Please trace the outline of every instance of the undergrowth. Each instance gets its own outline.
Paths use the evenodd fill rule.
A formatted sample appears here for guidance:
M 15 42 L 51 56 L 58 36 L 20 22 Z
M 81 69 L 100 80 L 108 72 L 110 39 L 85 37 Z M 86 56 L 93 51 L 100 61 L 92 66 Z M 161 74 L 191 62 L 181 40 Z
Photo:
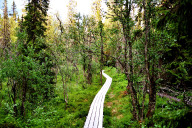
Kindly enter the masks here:
M 192 116 L 192 112 L 191 108 L 188 107 L 181 103 L 170 101 L 169 99 L 160 97 L 157 95 L 156 103 L 156 107 L 155 114 L 152 119 L 147 119 L 146 117 L 142 124 L 138 122 L 133 120 L 131 111 L 132 111 L 131 99 L 130 94 L 127 94 L 126 91 L 127 81 L 125 75 L 121 73 L 118 73 L 116 69 L 114 68 L 109 67 L 105 69 L 105 73 L 107 73 L 111 78 L 112 76 L 112 83 L 110 89 L 109 89 L 105 99 L 104 112 L 104 127 L 107 128 L 138 128 L 148 128 L 150 123 L 153 122 L 153 127 L 158 128 L 188 128 L 192 127 L 192 122 L 191 124 Z M 145 107 L 146 105 L 145 113 L 146 113 L 148 102 L 148 93 L 146 96 L 146 100 Z M 141 99 L 139 99 L 140 101 L 141 103 Z
M 3 88 L 0 92 L 0 96 L 1 102 L 0 100 L 1 105 L 0 110 L 0 128 L 12 127 L 25 128 L 23 127 L 43 128 L 47 127 L 60 128 L 82 128 L 84 125 L 86 118 L 88 114 L 89 108 L 93 100 L 93 99 L 101 87 L 100 84 L 100 76 L 99 71 L 94 74 L 93 77 L 93 83 L 90 85 L 86 84 L 83 77 L 83 72 L 81 71 L 80 70 L 79 74 L 74 74 L 72 78 L 66 83 L 67 87 L 68 97 L 68 101 L 67 106 L 64 101 L 63 94 L 63 89 L 62 84 L 61 77 L 62 76 L 58 75 L 56 87 L 55 92 L 55 97 L 53 98 L 49 101 L 42 103 L 33 110 L 33 112 L 26 111 L 26 115 L 24 119 L 20 117 L 15 118 L 14 116 L 13 105 L 8 103 L 7 101 L 9 100 L 8 90 L 4 82 L 3 84 Z M 105 82 L 105 79 L 102 80 Z M 26 104 L 28 104 L 27 101 Z
M 56 88 L 55 93 L 55 97 L 48 101 L 41 103 L 32 111 L 34 112 L 26 111 L 26 115 L 24 119 L 20 117 L 15 118 L 14 115 L 13 106 L 9 102 L 9 91 L 4 82 L 3 84 L 3 88 L 0 92 L 0 128 L 10 127 L 14 128 L 29 127 L 40 128 L 44 127 L 65 128 L 83 128 L 89 109 L 94 97 L 101 87 L 100 84 L 100 75 L 98 70 L 97 72 L 93 77 L 93 81 L 92 85 L 86 85 L 83 77 L 82 72 L 73 76 L 66 84 L 67 85 L 68 99 L 68 104 L 64 103 L 63 93 L 63 89 L 61 80 L 61 76 L 58 76 Z M 153 121 L 155 128 L 190 128 L 192 125 L 191 121 L 192 119 L 192 112 L 190 108 L 181 103 L 176 103 L 168 99 L 159 97 L 157 95 L 156 109 L 154 117 L 150 120 L 146 119 L 141 124 L 133 120 L 132 115 L 132 110 L 131 99 L 130 94 L 127 94 L 125 90 L 128 83 L 124 74 L 120 73 L 119 74 L 115 68 L 105 67 L 105 73 L 112 77 L 112 83 L 110 88 L 105 98 L 104 111 L 104 116 L 103 127 L 108 128 L 145 128 L 149 127 L 150 122 Z M 147 108 L 148 100 L 146 100 L 146 112 Z M 30 106 L 31 104 L 26 102 L 26 105 Z M 149 98 L 147 94 L 146 99 Z M 103 79 L 103 83 L 106 81 Z

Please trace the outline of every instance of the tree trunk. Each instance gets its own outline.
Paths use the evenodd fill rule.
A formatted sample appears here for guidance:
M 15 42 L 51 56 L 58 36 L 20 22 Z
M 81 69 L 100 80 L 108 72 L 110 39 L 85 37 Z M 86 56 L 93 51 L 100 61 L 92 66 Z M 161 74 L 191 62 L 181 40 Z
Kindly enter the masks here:
M 7 51 L 6 52 L 6 47 L 7 49 L 10 41 L 10 29 L 9 31 L 10 28 L 8 14 L 7 1 L 4 1 L 4 11 L 3 26 L 3 45 L 2 43 L 4 54 L 5 55 Z
M 100 76 L 101 86 L 102 84 L 102 76 L 103 62 L 104 64 L 103 59 L 103 52 L 104 54 L 103 49 L 103 34 L 102 36 L 103 30 L 103 25 L 102 21 L 99 21 L 100 32 L 101 44 L 101 54 L 100 67 Z
M 88 63 L 87 76 L 87 83 L 90 84 L 92 83 L 92 57 L 91 44 L 91 36 L 89 36 L 88 45 L 89 46 L 88 53 Z
M 130 73 L 128 81 L 128 84 L 130 88 L 132 100 L 133 108 L 133 115 L 136 120 L 140 119 L 139 118 L 137 112 L 138 109 L 140 112 L 139 107 L 137 96 L 137 93 L 134 87 L 133 86 L 133 64 L 132 49 L 132 43 L 131 42 L 127 43 L 129 44 L 129 61 L 130 65 L 129 63 L 130 71 Z
M 159 58 L 158 67 L 159 71 L 160 71 L 164 72 L 162 71 L 163 59 L 161 57 Z M 158 79 L 162 78 L 161 77 L 161 72 L 158 72 Z
M 64 81 L 64 76 L 61 72 L 62 80 L 63 85 L 62 83 L 64 91 L 63 92 L 64 100 L 66 104 L 67 107 L 67 103 L 68 103 L 66 98 L 67 92 L 67 90 L 65 89 L 67 89 L 65 84 L 66 82 L 66 77 Z
M 88 59 L 89 63 L 88 63 L 87 76 L 88 84 L 91 84 L 92 82 L 92 73 L 91 68 L 92 70 L 92 63 L 91 65 L 92 59 L 92 55 L 90 49 L 89 52 L 88 58 L 89 60 Z
M 83 48 L 83 53 L 82 54 L 83 62 L 82 66 L 83 64 L 83 73 L 85 80 L 87 78 L 86 73 L 86 54 L 85 56 L 86 51 L 84 47 Z M 84 43 L 88 40 L 86 40 L 84 34 L 83 37 L 83 46 L 87 45 Z M 85 88 L 84 84 L 83 87 L 84 88 Z
M 22 115 L 24 119 L 25 113 L 25 106 L 26 96 L 27 86 L 27 82 L 26 77 L 23 77 L 23 81 L 22 92 L 22 99 L 21 112 L 21 117 Z
M 2 88 L 2 81 L 0 79 L 0 91 Z
M 86 59 L 84 55 L 83 57 L 83 70 L 84 78 L 86 78 Z
M 132 102 L 133 110 L 133 116 L 135 120 L 138 120 L 138 115 L 137 110 L 139 110 L 139 106 L 137 97 L 137 93 L 133 85 L 133 73 L 134 75 L 133 68 L 133 61 L 132 48 L 132 44 L 130 34 L 130 29 L 131 29 L 129 25 L 127 25 L 130 21 L 129 22 L 131 7 L 132 3 L 127 0 L 126 1 L 125 6 L 126 10 L 126 14 L 123 15 L 128 19 L 125 20 L 127 21 L 123 23 L 123 31 L 125 39 L 124 58 L 125 59 L 124 64 L 125 73 L 127 77 L 128 81 L 128 85 L 130 89 L 131 93 Z M 129 60 L 128 62 L 127 54 L 128 50 L 126 49 L 129 48 Z M 130 74 L 128 69 L 128 68 L 130 68 Z
M 141 120 L 143 120 L 144 116 L 144 104 L 145 100 L 146 92 L 148 85 L 150 85 L 150 76 L 149 71 L 148 56 L 148 44 L 150 43 L 149 40 L 150 42 L 149 35 L 150 28 L 149 25 L 149 16 L 148 18 L 147 13 L 146 4 L 147 0 L 143 0 L 144 12 L 145 29 L 145 39 L 144 48 L 145 46 L 144 50 L 145 66 L 145 73 L 146 77 L 145 84 L 143 88 L 143 96 L 142 105 L 141 116 Z
M 12 100 L 13 98 L 14 109 L 13 107 L 14 111 L 14 116 L 17 117 L 17 112 L 16 99 L 17 94 L 16 93 L 16 84 L 14 80 L 13 83 L 12 89 L 13 93 L 13 97 Z
M 65 77 L 65 83 L 64 96 L 65 96 L 64 99 L 66 104 L 66 108 L 68 103 L 68 98 L 67 87 L 67 83 L 66 85 L 67 81 L 67 77 Z
M 58 67 L 56 65 L 55 72 L 56 78 L 56 82 L 57 84 L 57 80 L 58 76 L 57 78 L 58 74 Z M 56 84 L 55 85 L 56 87 Z
M 137 93 L 134 87 L 133 86 L 133 63 L 132 48 L 132 43 L 129 41 L 129 42 L 127 41 L 131 39 L 129 39 L 129 33 L 130 29 L 127 33 L 125 26 L 123 26 L 123 30 L 125 39 L 124 56 L 124 65 L 125 75 L 127 76 L 128 82 L 128 87 L 126 88 L 130 88 L 131 95 L 132 101 L 133 111 L 133 115 L 134 119 L 138 120 L 138 116 L 137 112 L 138 106 Z M 128 53 L 127 49 L 129 46 L 129 64 L 128 66 L 128 61 L 127 54 Z M 129 72 L 128 67 L 129 65 L 130 70 L 130 74 Z
M 150 77 L 149 93 L 149 105 L 147 115 L 148 118 L 153 116 L 153 115 L 155 112 L 156 98 L 156 85 L 155 81 L 156 77 L 155 70 L 155 58 L 153 58 L 152 61 L 152 73 Z
M 155 111 L 156 99 L 156 85 L 153 75 L 150 79 L 150 83 L 151 83 L 149 87 L 149 105 L 147 115 L 147 117 L 152 117 Z

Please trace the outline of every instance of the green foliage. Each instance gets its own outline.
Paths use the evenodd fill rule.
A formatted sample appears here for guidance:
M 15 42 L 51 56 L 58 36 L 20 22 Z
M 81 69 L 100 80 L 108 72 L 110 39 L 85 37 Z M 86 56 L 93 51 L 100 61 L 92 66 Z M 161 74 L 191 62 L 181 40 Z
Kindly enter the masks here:
M 0 97 L 1 96 L 7 97 L 2 101 L 4 102 L 1 102 L 2 106 L 0 109 L 0 127 L 6 126 L 21 127 L 37 127 L 35 128 L 42 127 L 70 127 L 72 128 L 83 127 L 89 110 L 91 104 L 94 97 L 100 88 L 102 86 L 98 86 L 100 82 L 99 75 L 99 73 L 96 73 L 93 78 L 93 84 L 88 86 L 88 88 L 84 89 L 81 85 L 85 83 L 81 83 L 77 84 L 74 78 L 76 76 L 72 75 L 72 81 L 69 80 L 66 84 L 71 86 L 67 86 L 69 100 L 67 106 L 64 101 L 63 96 L 63 91 L 61 79 L 61 76 L 59 75 L 57 80 L 58 80 L 55 91 L 55 97 L 47 101 L 42 102 L 36 106 L 33 106 L 34 109 L 30 110 L 27 111 L 26 116 L 24 120 L 21 118 L 16 118 L 12 115 L 14 114 L 13 107 L 6 103 L 9 99 L 8 100 L 8 95 L 5 93 L 1 93 Z M 33 105 L 35 105 L 28 102 L 25 104 Z M 79 72 L 83 73 L 82 68 Z M 83 76 L 79 74 L 78 78 Z M 6 87 L 2 91 L 6 91 Z M 37 101 L 40 99 L 36 99 Z
M 190 35 L 191 35 L 192 32 L 191 25 L 192 20 L 191 15 L 192 15 L 190 6 L 192 5 L 192 2 L 187 0 L 182 0 L 184 1 L 170 1 L 164 2 L 164 6 L 160 7 L 159 10 L 161 10 L 164 15 L 160 17 L 158 24 L 157 23 L 158 28 L 164 29 L 168 32 L 167 35 L 168 35 L 175 40 L 169 45 L 167 47 L 168 50 L 166 50 L 164 56 L 163 54 L 163 58 L 165 58 L 164 62 L 166 65 L 167 70 L 167 74 L 164 75 L 170 79 L 166 81 L 170 82 L 168 83 L 173 83 L 174 85 L 187 86 L 191 85 L 192 78 L 191 75 L 191 70 L 192 65 L 191 58 L 192 52 L 191 54 L 192 49 L 191 44 L 192 39 Z M 171 5 L 173 9 L 167 9 L 167 5 Z
M 107 94 L 105 99 L 104 114 L 104 127 L 115 128 L 120 127 L 124 128 L 129 127 L 143 127 L 141 128 L 150 127 L 161 128 L 168 127 L 173 128 L 186 127 L 191 127 L 191 112 L 190 108 L 185 106 L 185 108 L 183 103 L 174 102 L 170 102 L 169 99 L 163 98 L 157 96 L 155 114 L 153 118 L 149 119 L 147 118 L 142 122 L 133 121 L 132 118 L 133 118 L 131 113 L 132 111 L 132 107 L 130 98 L 130 94 L 125 93 L 125 89 L 127 85 L 126 77 L 121 73 L 117 73 L 117 70 L 114 68 L 105 68 L 105 72 L 111 76 L 113 80 L 110 88 Z M 148 93 L 146 96 L 145 111 L 147 110 L 148 98 Z M 141 102 L 142 100 L 140 97 L 139 101 Z M 150 123 L 154 121 L 154 124 Z
M 130 97 L 131 96 L 124 93 L 126 89 L 127 83 L 127 81 L 125 75 L 120 73 L 117 73 L 117 69 L 113 68 L 108 67 L 110 68 L 105 68 L 105 73 L 107 73 L 111 78 L 112 76 L 112 83 L 110 89 L 109 89 L 105 99 L 104 112 L 104 127 L 114 128 L 118 127 L 127 128 L 125 127 L 130 127 L 132 124 L 132 118 L 133 118 L 131 113 L 132 109 Z
M 126 90 L 127 84 L 127 76 L 120 71 L 124 71 L 126 64 L 129 65 L 127 70 L 136 91 L 135 95 L 138 99 L 138 105 L 141 109 L 143 85 L 147 82 L 145 75 L 145 58 L 144 54 L 147 46 L 147 56 L 150 80 L 154 83 L 154 86 L 168 85 L 185 91 L 182 95 L 176 97 L 184 100 L 191 96 L 190 89 L 192 78 L 192 58 L 191 36 L 192 30 L 191 6 L 192 2 L 189 0 L 164 0 L 160 6 L 150 0 L 145 5 L 141 1 L 116 0 L 108 4 L 109 10 L 109 17 L 112 16 L 112 22 L 106 20 L 103 24 L 101 20 L 100 0 L 97 0 L 94 6 L 96 17 L 82 16 L 75 12 L 75 4 L 74 0 L 70 0 L 69 11 L 69 24 L 62 25 L 62 23 L 57 16 L 58 22 L 54 22 L 51 27 L 47 26 L 46 19 L 49 2 L 49 0 L 30 0 L 26 8 L 27 14 L 23 23 L 21 23 L 20 29 L 15 38 L 15 17 L 11 19 L 7 17 L 7 13 L 4 17 L 11 20 L 11 34 L 12 44 L 8 49 L 4 50 L 0 49 L 0 126 L 1 127 L 83 127 L 91 103 L 95 95 L 100 88 L 99 84 L 99 80 L 100 71 L 98 70 L 100 65 L 112 66 L 117 68 L 106 67 L 106 73 L 114 79 L 105 100 L 104 117 L 104 127 L 126 127 L 158 127 L 156 128 L 165 127 L 191 127 L 191 109 L 183 103 L 176 103 L 157 96 L 155 114 L 153 118 L 141 120 L 133 121 L 133 107 L 131 104 L 131 98 L 129 90 Z M 144 116 L 149 107 L 149 94 L 146 95 L 144 106 Z M 138 17 L 134 19 L 131 11 L 135 11 L 132 5 L 137 5 L 139 8 Z M 142 10 L 144 6 L 146 13 L 147 19 L 144 18 L 144 24 L 142 24 Z M 99 59 L 101 54 L 101 48 L 105 54 L 103 63 L 99 63 Z M 0 27 L 5 23 L 0 15 Z M 131 70 L 131 66 L 133 66 L 133 74 L 130 74 Z M 47 35 L 45 36 L 46 27 L 48 28 Z M 128 55 L 132 49 L 132 57 Z M 64 99 L 63 93 L 65 93 L 66 99 Z M 146 29 L 142 28 L 145 23 Z M 0 28 L 1 35 L 3 29 Z M 138 114 L 140 117 L 140 110 Z
M 166 100 L 158 97 L 158 100 L 156 101 L 159 101 L 157 105 L 157 109 L 156 113 L 154 117 L 155 125 L 159 127 L 170 127 L 170 128 L 191 127 L 192 125 L 191 121 L 190 123 L 192 113 L 190 109 L 191 108 L 185 107 L 187 106 L 183 107 L 185 105 L 181 103 L 170 102 L 166 102 Z M 148 123 L 150 122 L 146 122 L 146 124 Z
M 26 6 L 27 14 L 24 18 L 25 18 L 25 22 L 24 20 L 23 25 L 26 29 L 27 34 L 28 36 L 28 40 L 26 41 L 30 42 L 28 41 L 33 41 L 34 44 L 37 37 L 44 36 L 44 33 L 46 29 L 44 24 L 46 24 L 46 18 L 48 9 L 49 1 L 50 0 L 42 0 L 44 1 L 36 0 L 31 0 L 33 1 L 29 1 L 28 5 Z

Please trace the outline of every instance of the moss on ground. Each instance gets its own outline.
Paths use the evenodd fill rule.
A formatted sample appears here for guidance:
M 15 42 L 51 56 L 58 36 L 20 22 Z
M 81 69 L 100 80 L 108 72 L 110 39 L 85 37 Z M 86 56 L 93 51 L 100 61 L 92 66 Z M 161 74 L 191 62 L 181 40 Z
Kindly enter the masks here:
M 160 128 L 187 128 L 192 127 L 192 122 L 191 124 L 192 117 L 192 113 L 191 108 L 187 107 L 183 103 L 173 102 L 166 98 L 164 98 L 157 96 L 156 103 L 156 108 L 154 117 L 151 120 L 145 119 L 142 124 L 136 121 L 134 121 L 133 122 L 131 110 L 132 112 L 131 98 L 129 93 L 128 95 L 126 91 L 127 81 L 125 75 L 121 73 L 118 73 L 116 69 L 108 67 L 105 69 L 105 73 L 112 77 L 112 84 L 107 94 L 105 99 L 104 112 L 104 127 L 109 128 L 129 128 L 150 127 L 149 125 L 153 120 L 153 127 Z M 146 96 L 145 110 L 145 114 L 146 113 L 148 105 L 148 93 Z M 139 98 L 140 102 L 141 104 L 141 98 L 140 100 Z

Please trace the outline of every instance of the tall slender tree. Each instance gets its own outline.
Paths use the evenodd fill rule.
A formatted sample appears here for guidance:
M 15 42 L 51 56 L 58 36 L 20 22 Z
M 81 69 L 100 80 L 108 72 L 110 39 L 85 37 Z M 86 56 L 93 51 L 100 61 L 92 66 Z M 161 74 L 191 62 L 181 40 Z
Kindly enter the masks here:
M 123 56 L 118 57 L 114 58 L 117 59 L 123 68 L 128 81 L 128 84 L 127 89 L 128 87 L 131 93 L 132 102 L 133 110 L 133 115 L 134 119 L 138 120 L 139 118 L 137 111 L 139 108 L 139 104 L 137 96 L 137 93 L 133 85 L 134 82 L 133 79 L 134 74 L 133 69 L 133 53 L 132 49 L 133 43 L 131 39 L 131 29 L 133 25 L 132 22 L 131 13 L 133 2 L 132 0 L 116 0 L 112 1 L 112 4 L 108 3 L 108 6 L 111 11 L 112 9 L 113 14 L 111 14 L 113 21 L 120 21 L 121 24 L 123 28 L 124 44 L 124 50 L 123 57 L 122 59 L 118 59 Z
M 25 76 L 23 77 L 22 94 L 22 99 L 21 114 L 24 115 L 25 111 L 25 106 L 24 108 L 27 94 L 28 91 L 30 95 L 29 97 L 31 101 L 35 103 L 39 93 L 43 90 L 43 98 L 44 100 L 48 100 L 53 94 L 54 85 L 54 81 L 55 75 L 52 69 L 55 65 L 48 51 L 46 42 L 42 41 L 45 36 L 46 24 L 46 18 L 49 4 L 49 0 L 29 0 L 29 2 L 27 6 L 26 5 L 27 15 L 23 18 L 25 19 L 22 25 L 27 34 L 27 39 L 26 43 L 23 43 L 23 48 L 19 50 L 24 56 L 23 61 L 25 60 L 24 58 L 27 57 L 31 57 L 31 58 L 36 60 L 36 63 L 38 63 L 43 67 L 43 71 L 42 69 L 41 72 L 42 77 L 47 78 L 46 82 L 47 82 L 45 85 L 41 85 L 41 90 L 38 90 L 29 84 L 30 79 Z M 33 52 L 35 53 L 31 54 L 31 50 L 28 49 L 31 48 L 35 51 Z M 36 92 L 36 90 L 38 91 L 40 92 Z M 34 83 L 37 84 L 39 83 Z
M 10 42 L 10 31 L 9 30 L 10 28 L 8 15 L 7 0 L 4 0 L 4 4 L 3 15 L 4 15 L 3 20 L 3 40 L 2 45 L 3 49 L 7 48 Z
M 3 18 L 1 14 L 0 15 L 0 48 L 3 42 Z
M 9 15 L 13 15 L 12 16 L 16 22 L 17 18 L 17 13 L 15 1 L 13 1 L 12 6 L 12 14 Z
M 104 54 L 103 45 L 103 36 L 104 30 L 103 32 L 104 25 L 102 21 L 103 19 L 103 13 L 102 15 L 103 11 L 102 13 L 101 2 L 103 1 L 99 0 L 95 0 L 93 3 L 92 10 L 95 18 L 97 22 L 99 31 L 100 43 L 100 81 L 102 86 L 102 72 L 104 60 L 103 52 Z
M 103 26 L 104 26 L 101 20 L 98 22 L 99 31 L 100 41 L 100 57 L 101 55 L 100 60 L 100 76 L 101 86 L 102 84 L 102 72 L 104 60 L 104 54 L 103 56 L 104 52 L 103 48 L 104 50 L 103 45 L 103 32 L 104 34 L 103 30 Z
M 144 54 L 145 58 L 145 67 L 146 77 L 146 81 L 147 81 L 145 86 L 144 87 L 144 91 L 148 84 L 149 86 L 149 103 L 148 108 L 147 117 L 152 117 L 155 111 L 156 97 L 156 85 L 154 77 L 155 77 L 154 72 L 155 72 L 154 69 L 154 63 L 151 64 L 152 69 L 151 71 L 151 75 L 149 72 L 149 61 L 148 57 L 149 59 L 148 50 L 148 46 L 150 43 L 150 23 L 151 7 L 151 0 L 144 0 L 143 3 L 144 9 L 144 13 L 145 29 L 145 45 L 144 43 L 145 51 L 144 49 L 145 56 Z

